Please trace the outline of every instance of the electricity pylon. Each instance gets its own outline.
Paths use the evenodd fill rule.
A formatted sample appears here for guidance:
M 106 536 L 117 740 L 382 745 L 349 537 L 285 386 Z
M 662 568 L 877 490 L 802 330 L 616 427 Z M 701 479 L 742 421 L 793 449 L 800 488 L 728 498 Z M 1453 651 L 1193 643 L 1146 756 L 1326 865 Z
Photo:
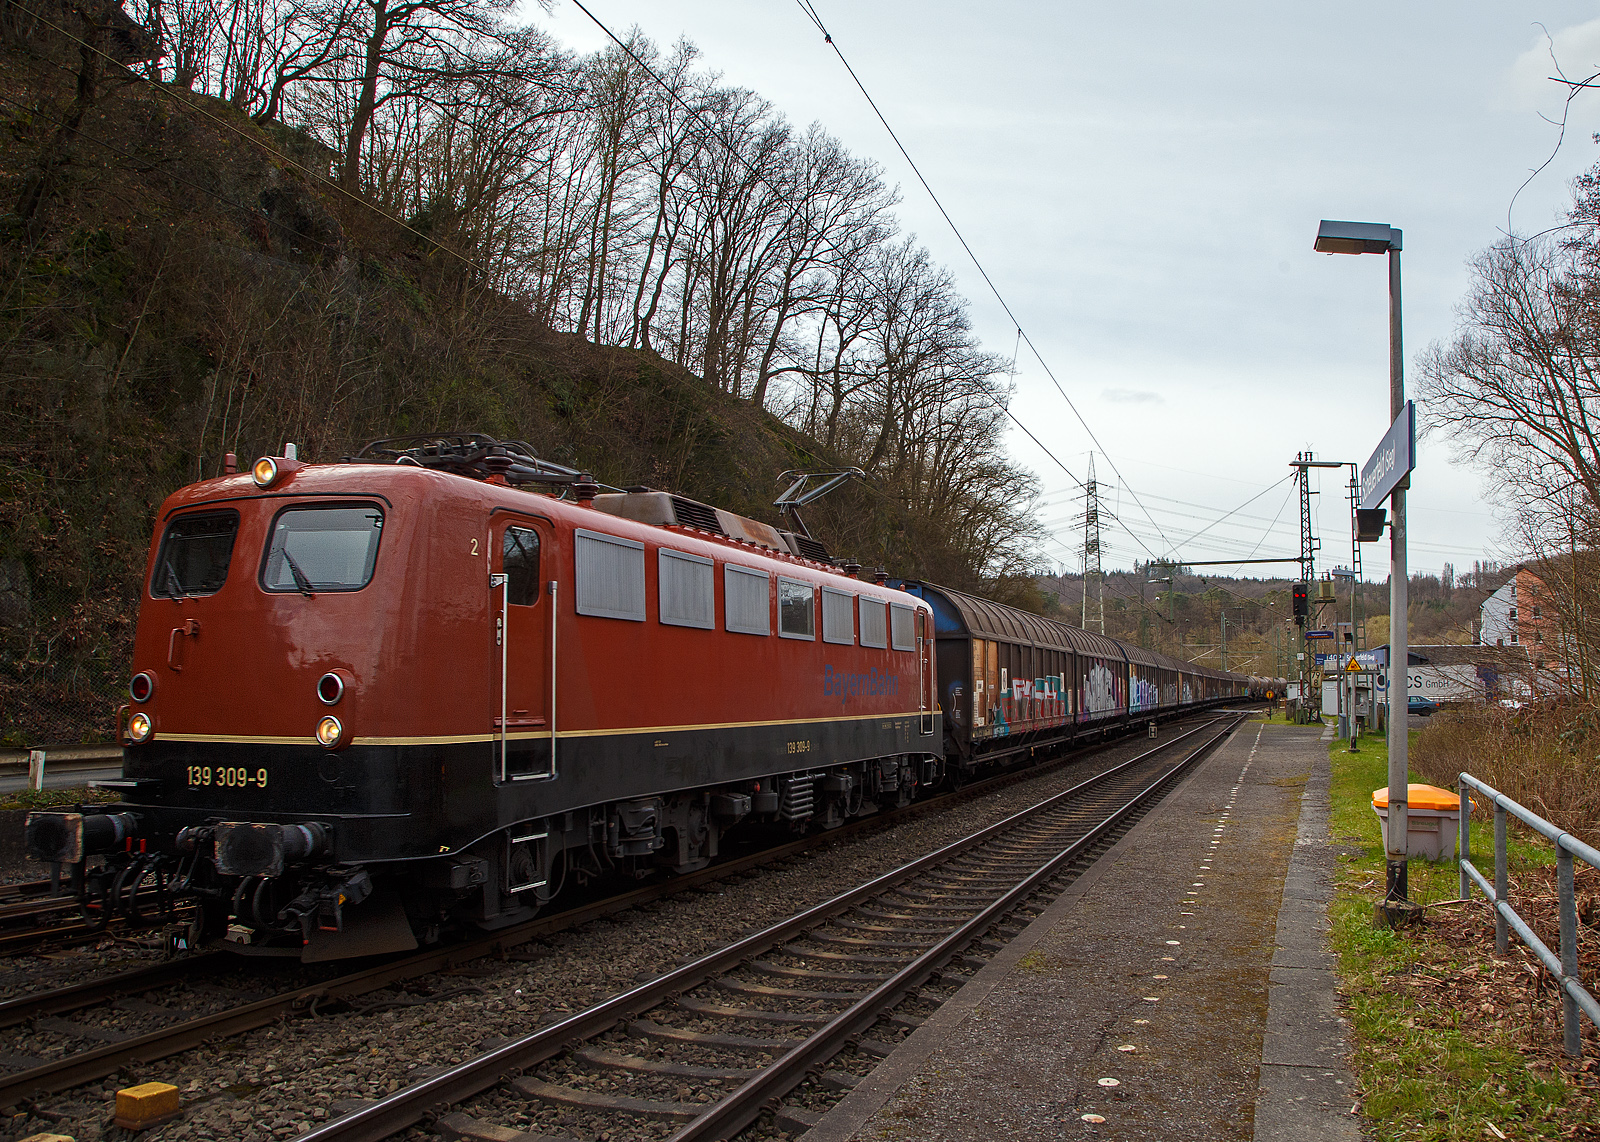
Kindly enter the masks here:
M 1105 634 L 1102 566 L 1101 562 L 1102 548 L 1100 525 L 1100 487 L 1095 478 L 1092 452 L 1089 457 L 1088 478 L 1084 485 L 1085 510 L 1082 517 L 1084 532 L 1083 560 L 1084 576 L 1084 593 L 1081 625 L 1083 629 Z

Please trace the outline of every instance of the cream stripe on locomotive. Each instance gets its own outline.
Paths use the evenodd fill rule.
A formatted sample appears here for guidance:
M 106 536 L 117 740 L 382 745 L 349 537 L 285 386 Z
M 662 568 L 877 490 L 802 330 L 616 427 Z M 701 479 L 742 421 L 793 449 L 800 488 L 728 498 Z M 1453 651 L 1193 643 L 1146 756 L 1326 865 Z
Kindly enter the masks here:
M 562 739 L 634 735 L 768 727 L 790 725 L 810 725 L 881 720 L 887 722 L 897 719 L 919 717 L 919 710 L 893 713 L 811 718 L 798 722 L 791 719 L 687 725 L 576 730 L 560 730 L 557 736 Z M 485 734 L 402 737 L 354 737 L 351 746 L 438 745 L 501 741 L 500 733 Z M 181 742 L 230 744 L 303 745 L 315 738 L 235 735 L 212 735 L 157 732 L 153 739 Z M 507 732 L 506 740 L 531 740 L 548 739 L 549 730 Z M 935 707 L 935 713 L 942 713 L 942 708 Z

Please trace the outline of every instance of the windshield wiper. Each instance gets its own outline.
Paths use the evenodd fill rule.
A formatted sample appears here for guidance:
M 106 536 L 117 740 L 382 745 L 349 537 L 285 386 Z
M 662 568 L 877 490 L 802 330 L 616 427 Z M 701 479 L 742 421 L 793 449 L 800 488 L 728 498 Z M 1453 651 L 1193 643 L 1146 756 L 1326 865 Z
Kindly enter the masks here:
M 311 581 L 298 566 L 285 546 L 282 552 L 284 559 L 288 565 L 298 590 L 304 596 L 308 598 L 314 598 L 314 593 Z
M 186 592 L 169 558 L 163 562 L 167 577 L 167 584 L 171 597 L 175 599 L 181 599 L 186 597 Z

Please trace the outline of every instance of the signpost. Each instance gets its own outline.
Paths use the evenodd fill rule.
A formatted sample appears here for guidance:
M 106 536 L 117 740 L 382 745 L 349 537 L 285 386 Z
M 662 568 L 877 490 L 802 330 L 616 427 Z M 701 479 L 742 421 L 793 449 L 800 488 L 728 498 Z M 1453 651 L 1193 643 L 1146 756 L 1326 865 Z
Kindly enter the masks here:
M 1413 401 L 1406 401 L 1401 411 L 1360 472 L 1360 510 L 1370 510 L 1381 507 L 1395 489 L 1409 488 L 1409 476 L 1415 465 L 1415 406 Z
M 1391 395 L 1395 415 L 1390 427 L 1360 473 L 1360 510 L 1369 511 L 1388 501 L 1391 509 L 1391 618 L 1390 663 L 1398 663 L 1403 677 L 1410 657 L 1405 618 L 1407 611 L 1407 575 L 1404 503 L 1415 461 L 1415 403 L 1403 400 L 1398 373 L 1392 378 Z M 1393 801 L 1393 795 L 1408 788 L 1408 708 L 1406 686 L 1386 686 L 1389 789 L 1391 793 L 1387 859 L 1387 893 L 1379 909 L 1391 925 L 1410 921 L 1421 911 L 1409 900 L 1408 879 L 1407 803 Z

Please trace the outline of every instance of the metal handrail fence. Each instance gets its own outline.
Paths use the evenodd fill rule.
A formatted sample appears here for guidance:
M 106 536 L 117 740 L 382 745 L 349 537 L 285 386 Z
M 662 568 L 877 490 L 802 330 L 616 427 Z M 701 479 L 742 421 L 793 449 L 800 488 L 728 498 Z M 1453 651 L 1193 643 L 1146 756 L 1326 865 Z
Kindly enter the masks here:
M 1458 777 L 1461 809 L 1457 856 L 1460 873 L 1460 900 L 1469 900 L 1471 884 L 1475 882 L 1496 910 L 1496 951 L 1506 953 L 1512 928 L 1557 980 L 1562 995 L 1564 1049 L 1569 1058 L 1582 1056 L 1579 1010 L 1600 1028 L 1600 1002 L 1583 986 L 1579 976 L 1575 879 L 1575 857 L 1600 870 L 1600 852 L 1564 831 L 1464 771 Z M 1556 845 L 1560 947 L 1560 956 L 1555 955 L 1508 902 L 1507 841 L 1508 816 L 1513 816 Z M 1476 791 L 1494 805 L 1495 857 L 1494 883 L 1492 887 L 1471 861 L 1470 833 L 1471 802 L 1468 790 Z

